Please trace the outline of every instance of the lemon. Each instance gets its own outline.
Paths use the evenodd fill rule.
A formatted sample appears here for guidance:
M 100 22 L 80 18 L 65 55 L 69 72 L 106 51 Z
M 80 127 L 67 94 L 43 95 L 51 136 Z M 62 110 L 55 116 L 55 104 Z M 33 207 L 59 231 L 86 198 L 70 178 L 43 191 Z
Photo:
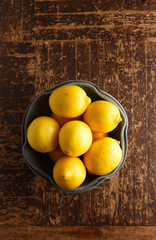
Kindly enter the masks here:
M 56 148 L 56 149 L 51 152 L 48 153 L 49 156 L 52 161 L 55 162 L 60 158 L 64 156 L 65 156 L 65 155 L 59 146 Z
M 81 114 L 80 116 L 73 118 L 67 118 L 61 117 L 53 113 L 52 112 L 51 117 L 57 121 L 58 122 L 60 126 L 62 126 L 66 123 L 73 120 L 82 120 L 83 118 Z
M 99 132 L 105 132 L 103 133 L 109 132 L 116 128 L 116 127 L 119 123 L 121 120 L 120 113 L 118 109 L 115 105 L 110 102 L 102 100 L 101 100 L 93 102 L 89 105 L 83 117 L 85 122 L 89 125 L 92 131 Z
M 27 138 L 30 145 L 33 149 L 39 152 L 44 153 L 50 152 L 54 150 L 57 147 L 58 143 L 58 134 L 60 129 L 59 125 L 56 120 L 55 120 L 50 117 L 45 116 L 41 116 L 33 120 L 29 126 L 27 132 Z
M 86 169 L 82 161 L 78 158 L 66 156 L 61 158 L 55 163 L 55 165 L 53 169 L 53 177 L 55 181 L 61 188 L 68 189 L 73 189 L 81 185 L 85 179 L 86 177 Z
M 54 113 L 59 116 L 67 118 L 74 118 L 79 116 L 84 113 L 84 112 L 88 106 L 91 102 L 91 99 L 87 96 L 85 91 L 80 87 L 73 85 L 67 85 L 58 88 L 53 91 L 49 98 L 49 104 L 52 111 Z
M 92 132 L 93 137 L 93 141 L 95 141 L 104 137 L 108 137 L 108 133 L 96 132 Z
M 84 154 L 84 159 L 83 157 L 84 163 L 89 173 L 97 175 L 104 175 L 109 173 L 115 169 L 117 167 L 121 160 L 122 156 L 122 151 L 118 142 L 118 141 L 112 138 L 108 137 L 104 137 L 104 138 L 98 140 L 94 142 L 88 152 Z
M 59 143 L 62 150 L 65 154 L 71 156 L 76 157 L 81 155 L 85 153 L 90 147 L 92 143 L 92 133 L 88 125 L 81 121 L 75 120 L 67 123 L 62 127 L 59 133 Z

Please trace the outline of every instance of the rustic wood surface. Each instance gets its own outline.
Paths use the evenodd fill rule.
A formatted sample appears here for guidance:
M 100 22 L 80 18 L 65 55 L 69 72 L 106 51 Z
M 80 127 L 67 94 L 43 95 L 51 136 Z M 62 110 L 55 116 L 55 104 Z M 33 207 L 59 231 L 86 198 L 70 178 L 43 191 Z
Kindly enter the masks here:
M 36 240 L 40 239 L 53 240 L 61 240 L 59 239 L 68 240 L 79 240 L 79 239 L 83 240 L 87 239 L 88 240 L 105 240 L 103 239 L 111 240 L 118 239 L 123 240 L 127 239 L 132 240 L 147 240 L 151 239 L 154 240 L 156 235 L 156 228 L 151 227 L 151 226 L 146 227 L 136 226 L 138 227 L 130 226 L 125 227 L 121 226 L 109 226 L 105 227 L 99 226 L 94 227 L 88 226 L 89 227 L 84 226 L 62 227 L 57 226 L 45 227 L 36 226 L 30 227 L 19 227 L 17 233 L 14 228 L 15 227 L 12 227 L 4 226 L 1 232 L 1 236 L 3 240 L 7 237 L 8 240 L 12 240 L 12 239 L 16 240 L 20 239 L 29 240 Z
M 2 239 L 50 239 L 51 234 L 56 234 L 56 239 L 85 239 L 85 235 L 89 239 L 110 239 L 155 239 L 156 211 L 156 203 L 155 188 L 156 184 L 155 137 L 155 121 L 154 112 L 155 108 L 156 50 L 156 0 L 78 0 L 28 0 L 24 1 L 18 0 L 0 0 L 0 7 L 0 123 L 0 236 L 2 233 Z M 80 79 L 87 80 L 96 84 L 102 89 L 111 94 L 122 104 L 128 114 L 129 122 L 129 129 L 128 133 L 129 147 L 127 159 L 121 171 L 111 179 L 106 181 L 91 191 L 79 194 L 70 194 L 59 192 L 33 173 L 28 167 L 21 153 L 21 124 L 24 113 L 28 105 L 35 96 L 57 83 L 72 79 Z M 96 226 L 93 228 L 71 228 L 71 226 Z M 114 226 L 146 226 L 141 228 L 119 227 Z M 114 227 L 96 227 L 105 225 Z

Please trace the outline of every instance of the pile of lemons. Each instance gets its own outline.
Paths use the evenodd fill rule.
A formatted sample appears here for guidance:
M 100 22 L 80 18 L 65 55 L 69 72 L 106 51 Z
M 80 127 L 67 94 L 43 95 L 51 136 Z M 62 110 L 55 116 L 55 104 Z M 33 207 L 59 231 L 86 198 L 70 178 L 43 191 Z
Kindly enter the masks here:
M 80 87 L 73 85 L 67 85 L 58 88 L 52 92 L 49 98 L 49 105 L 52 111 L 51 116 L 40 116 L 32 121 L 27 130 L 27 138 L 30 145 L 36 151 L 43 153 L 48 153 L 50 158 L 55 164 L 53 170 L 53 177 L 57 185 L 65 189 L 74 189 L 82 184 L 86 177 L 86 169 L 89 174 L 100 175 L 108 174 L 116 168 L 121 160 L 122 156 L 122 151 L 118 141 L 108 136 L 109 132 L 116 128 L 121 120 L 120 112 L 116 106 L 108 101 L 100 100 L 92 102 L 84 90 Z

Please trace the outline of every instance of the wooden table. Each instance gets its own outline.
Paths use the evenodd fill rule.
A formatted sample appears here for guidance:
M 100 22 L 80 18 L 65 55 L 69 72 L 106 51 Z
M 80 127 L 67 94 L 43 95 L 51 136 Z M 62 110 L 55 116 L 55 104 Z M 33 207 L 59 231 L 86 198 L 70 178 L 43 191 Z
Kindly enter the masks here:
M 0 96 L 0 137 L 1 141 L 0 148 L 0 233 L 1 239 L 31 239 L 35 240 L 60 239 L 134 239 L 156 239 L 156 198 L 155 194 L 156 178 L 156 162 L 154 157 L 155 149 L 154 101 L 156 70 L 156 0 L 142 0 L 72 0 L 35 0 L 0 0 L 1 27 L 0 48 L 1 53 Z M 119 173 L 111 179 L 106 181 L 91 191 L 79 194 L 69 194 L 58 191 L 33 173 L 28 167 L 21 153 L 21 124 L 24 113 L 28 105 L 36 95 L 57 83 L 73 79 L 80 79 L 87 80 L 96 84 L 102 89 L 111 94 L 121 103 L 127 112 L 129 120 L 129 129 L 128 133 L 129 147 L 128 155 L 125 164 Z

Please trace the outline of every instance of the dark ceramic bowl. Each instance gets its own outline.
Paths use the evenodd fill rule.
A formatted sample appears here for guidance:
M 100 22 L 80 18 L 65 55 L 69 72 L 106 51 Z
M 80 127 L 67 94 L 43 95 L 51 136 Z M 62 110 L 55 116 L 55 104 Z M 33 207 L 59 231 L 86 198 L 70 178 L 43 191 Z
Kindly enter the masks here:
M 23 147 L 22 149 L 23 155 L 30 168 L 38 175 L 49 182 L 53 186 L 57 189 L 61 190 L 65 192 L 74 193 L 78 193 L 87 191 L 93 189 L 103 181 L 112 177 L 120 170 L 125 160 L 128 146 L 127 141 L 128 118 L 125 111 L 121 105 L 117 100 L 107 93 L 101 90 L 95 85 L 87 81 L 76 80 L 74 81 L 67 81 L 59 84 L 43 92 L 36 97 L 29 106 L 25 114 L 23 121 L 22 127 Z M 106 100 L 116 105 L 120 111 L 122 120 L 118 126 L 110 134 L 110 136 L 120 141 L 123 153 L 122 158 L 118 167 L 109 174 L 101 176 L 87 174 L 86 179 L 80 187 L 70 190 L 63 189 L 56 184 L 53 178 L 53 173 L 52 175 L 54 163 L 49 159 L 48 154 L 41 153 L 37 152 L 31 148 L 27 140 L 27 129 L 32 120 L 40 116 L 50 116 L 51 112 L 48 101 L 50 94 L 57 88 L 66 85 L 72 85 L 70 84 L 79 86 L 85 90 L 87 94 L 93 101 L 100 100 Z

